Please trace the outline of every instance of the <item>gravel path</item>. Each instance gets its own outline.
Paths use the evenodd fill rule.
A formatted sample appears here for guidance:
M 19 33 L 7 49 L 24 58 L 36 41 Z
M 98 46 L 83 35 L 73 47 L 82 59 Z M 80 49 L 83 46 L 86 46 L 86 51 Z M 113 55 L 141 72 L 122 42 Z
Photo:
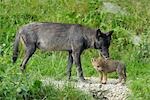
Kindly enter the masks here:
M 89 81 L 85 83 L 86 82 L 78 82 L 72 81 L 70 82 L 62 80 L 55 80 L 51 78 L 47 78 L 43 80 L 42 80 L 44 84 L 48 85 L 50 83 L 55 85 L 56 87 L 63 88 L 64 85 L 67 85 L 68 82 L 70 86 L 71 85 L 93 96 L 94 99 L 99 100 L 126 100 L 126 99 L 131 92 L 130 91 L 127 87 L 126 85 L 116 84 L 114 84 L 118 81 L 115 79 L 108 79 L 108 80 L 107 84 L 100 84 L 99 82 L 99 78 L 93 77 L 89 77 L 91 78 L 85 78 Z

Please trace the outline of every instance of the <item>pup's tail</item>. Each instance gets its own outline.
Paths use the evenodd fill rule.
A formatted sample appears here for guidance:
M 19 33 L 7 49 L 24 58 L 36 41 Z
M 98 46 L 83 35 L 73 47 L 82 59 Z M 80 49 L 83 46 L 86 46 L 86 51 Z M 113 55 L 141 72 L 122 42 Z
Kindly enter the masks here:
M 124 71 L 125 79 L 127 77 L 126 72 L 126 65 L 124 65 Z

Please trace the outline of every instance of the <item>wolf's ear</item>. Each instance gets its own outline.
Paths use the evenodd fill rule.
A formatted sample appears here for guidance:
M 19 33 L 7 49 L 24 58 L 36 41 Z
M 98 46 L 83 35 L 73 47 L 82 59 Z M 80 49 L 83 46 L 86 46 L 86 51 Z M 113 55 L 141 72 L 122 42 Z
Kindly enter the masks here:
M 115 30 L 112 30 L 108 32 L 107 36 L 111 36 L 114 31 Z
M 96 36 L 96 38 L 103 37 L 104 34 L 102 33 L 100 29 L 97 29 Z
M 98 30 L 96 31 L 101 33 L 101 30 L 100 29 L 96 29 Z

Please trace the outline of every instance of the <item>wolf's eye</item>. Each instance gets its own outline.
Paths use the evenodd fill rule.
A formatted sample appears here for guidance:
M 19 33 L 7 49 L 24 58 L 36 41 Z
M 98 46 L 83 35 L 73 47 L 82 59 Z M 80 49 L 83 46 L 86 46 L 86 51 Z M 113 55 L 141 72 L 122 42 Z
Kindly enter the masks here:
M 101 66 L 96 66 L 99 67 Z

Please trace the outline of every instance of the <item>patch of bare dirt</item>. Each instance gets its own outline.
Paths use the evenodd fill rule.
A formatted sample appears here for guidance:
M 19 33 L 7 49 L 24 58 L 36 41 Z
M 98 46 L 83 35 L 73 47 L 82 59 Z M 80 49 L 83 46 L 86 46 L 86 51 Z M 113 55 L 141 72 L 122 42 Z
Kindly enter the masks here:
M 126 100 L 129 94 L 130 94 L 130 90 L 128 89 L 126 85 L 118 84 L 116 84 L 117 80 L 118 79 L 108 79 L 108 80 L 107 84 L 100 84 L 99 80 L 100 79 L 95 77 L 91 77 L 89 78 L 85 78 L 89 81 L 87 82 L 79 82 L 71 81 L 71 82 L 63 80 L 55 80 L 51 78 L 47 78 L 42 80 L 45 85 L 52 84 L 57 87 L 62 88 L 68 84 L 80 90 L 93 96 L 93 99 L 100 100 Z

